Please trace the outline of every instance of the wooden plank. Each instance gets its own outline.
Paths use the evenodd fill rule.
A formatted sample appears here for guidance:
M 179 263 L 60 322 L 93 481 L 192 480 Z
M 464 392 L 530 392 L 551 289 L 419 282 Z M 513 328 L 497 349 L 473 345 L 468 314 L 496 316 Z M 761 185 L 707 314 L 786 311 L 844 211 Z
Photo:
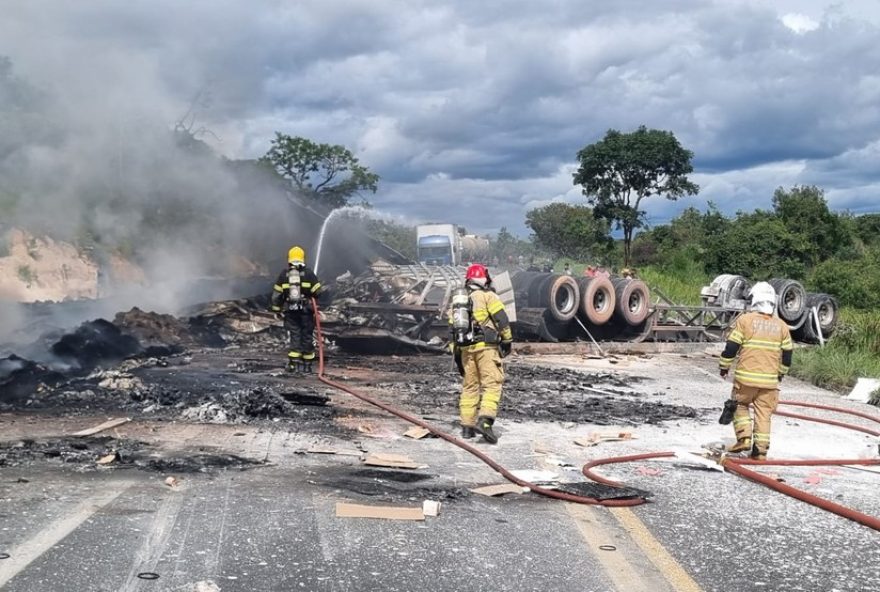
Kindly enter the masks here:
M 359 518 L 369 518 L 399 520 L 424 521 L 425 517 L 422 507 L 414 507 L 371 506 L 347 503 L 348 502 L 337 502 L 336 507 L 336 517 Z
M 93 435 L 105 430 L 110 429 L 131 421 L 131 418 L 117 418 L 115 419 L 111 419 L 94 427 L 82 430 L 71 434 L 71 436 L 78 437 L 83 437 Z
M 522 494 L 530 490 L 527 488 L 511 483 L 505 483 L 503 484 L 493 485 L 470 489 L 474 493 L 486 496 L 498 496 L 510 493 Z
M 410 438 L 415 439 L 420 439 L 425 437 L 431 433 L 429 430 L 420 426 L 414 426 L 405 431 L 403 435 Z
M 402 455 L 383 453 L 371 453 L 364 460 L 364 464 L 373 466 L 377 466 L 394 468 L 417 469 L 421 467 L 408 457 Z

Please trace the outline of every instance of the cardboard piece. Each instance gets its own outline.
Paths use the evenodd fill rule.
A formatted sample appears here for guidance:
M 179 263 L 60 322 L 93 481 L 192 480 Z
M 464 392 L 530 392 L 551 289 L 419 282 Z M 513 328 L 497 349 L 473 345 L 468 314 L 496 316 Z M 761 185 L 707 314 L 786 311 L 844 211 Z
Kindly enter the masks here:
M 131 421 L 131 418 L 118 418 L 116 419 L 111 419 L 97 426 L 76 432 L 72 433 L 71 436 L 78 437 L 83 437 L 93 435 L 105 430 L 110 429 Z
M 433 500 L 424 500 L 422 510 L 424 515 L 434 517 L 439 516 L 441 506 L 441 502 Z
M 409 469 L 417 469 L 422 467 L 407 456 L 387 453 L 371 453 L 365 458 L 363 462 L 368 465 L 385 467 Z
M 425 515 L 422 508 L 384 506 L 371 506 L 355 504 L 343 502 L 337 502 L 336 507 L 336 517 L 361 518 L 370 518 L 400 520 L 408 520 L 425 521 Z
M 403 435 L 410 438 L 418 440 L 428 436 L 431 432 L 425 428 L 418 426 L 414 426 L 405 431 Z
M 858 378 L 856 384 L 851 391 L 845 398 L 849 400 L 853 400 L 868 404 L 872 393 L 880 387 L 880 379 L 872 378 Z
M 559 481 L 559 475 L 558 475 L 552 471 L 545 471 L 529 469 L 520 469 L 510 471 L 515 477 L 521 480 L 536 484 L 545 483 L 553 483 Z
M 522 494 L 528 492 L 529 488 L 522 487 L 512 483 L 506 483 L 502 484 L 494 485 L 470 489 L 474 493 L 486 496 L 498 496 L 510 493 Z
M 595 432 L 586 437 L 582 437 L 574 439 L 574 443 L 580 446 L 587 447 L 594 446 L 602 442 L 622 441 L 638 438 L 631 432 Z

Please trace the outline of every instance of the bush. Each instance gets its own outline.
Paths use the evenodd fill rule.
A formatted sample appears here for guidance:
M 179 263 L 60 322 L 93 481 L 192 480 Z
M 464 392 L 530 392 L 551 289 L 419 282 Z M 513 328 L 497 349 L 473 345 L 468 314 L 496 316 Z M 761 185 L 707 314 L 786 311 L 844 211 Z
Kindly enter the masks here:
M 792 370 L 793 375 L 817 385 L 838 390 L 850 389 L 859 377 L 880 377 L 880 312 L 864 312 L 846 309 L 841 311 L 841 321 L 835 333 L 825 347 L 798 348 L 794 355 Z
M 880 266 L 875 262 L 873 257 L 864 257 L 855 261 L 847 261 L 835 258 L 826 261 L 816 266 L 810 275 L 807 283 L 809 287 L 817 291 L 834 295 L 842 306 L 848 306 L 860 309 L 880 309 Z

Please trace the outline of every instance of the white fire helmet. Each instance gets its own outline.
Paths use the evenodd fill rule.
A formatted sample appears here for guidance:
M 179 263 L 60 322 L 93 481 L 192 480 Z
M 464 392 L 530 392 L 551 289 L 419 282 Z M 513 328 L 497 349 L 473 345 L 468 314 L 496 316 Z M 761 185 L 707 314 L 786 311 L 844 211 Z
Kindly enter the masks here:
M 765 314 L 773 314 L 775 310 L 777 302 L 777 295 L 775 290 L 768 282 L 757 282 L 751 289 L 749 294 L 751 299 L 752 309 Z

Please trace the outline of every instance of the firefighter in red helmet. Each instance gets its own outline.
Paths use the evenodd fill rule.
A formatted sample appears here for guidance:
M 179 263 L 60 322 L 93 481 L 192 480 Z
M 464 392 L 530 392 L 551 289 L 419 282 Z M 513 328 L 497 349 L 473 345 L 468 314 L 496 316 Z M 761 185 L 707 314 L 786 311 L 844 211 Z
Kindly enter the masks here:
M 500 401 L 504 377 L 502 359 L 512 351 L 512 333 L 508 317 L 503 304 L 493 289 L 487 268 L 479 263 L 467 268 L 464 288 L 454 291 L 450 318 L 453 334 L 453 350 L 463 381 L 459 405 L 463 438 L 473 438 L 478 431 L 488 443 L 496 443 L 498 438 L 492 429 Z

